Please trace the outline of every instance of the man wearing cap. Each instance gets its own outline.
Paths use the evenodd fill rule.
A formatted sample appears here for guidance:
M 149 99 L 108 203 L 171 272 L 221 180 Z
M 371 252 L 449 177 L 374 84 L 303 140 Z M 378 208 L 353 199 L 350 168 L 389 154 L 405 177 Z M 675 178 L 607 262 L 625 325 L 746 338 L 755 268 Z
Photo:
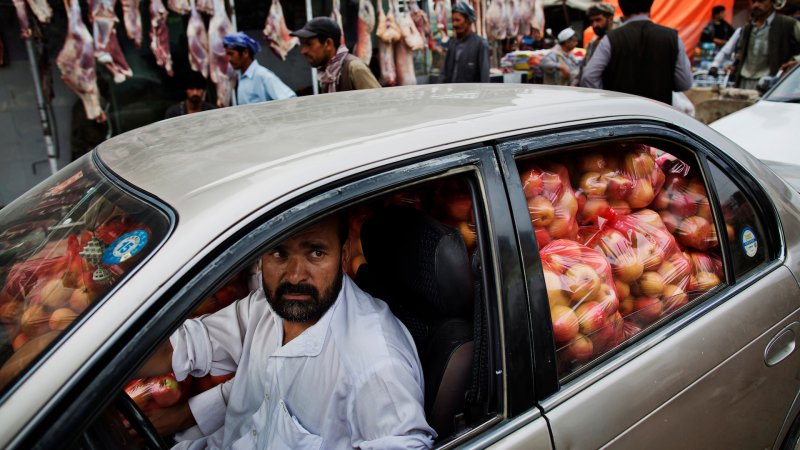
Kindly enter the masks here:
M 475 10 L 465 1 L 460 1 L 452 7 L 452 24 L 456 37 L 449 41 L 447 52 L 441 78 L 441 83 L 456 83 L 489 82 L 489 46 L 486 40 L 473 32 L 472 26 L 476 19 Z
M 586 52 L 583 64 L 585 66 L 591 58 L 600 40 L 605 36 L 607 32 L 614 28 L 614 21 L 615 7 L 607 3 L 594 3 L 587 10 L 587 17 L 590 23 L 595 36 L 586 46 Z
M 608 32 L 600 41 L 591 59 L 584 69 L 580 85 L 586 87 L 604 89 L 638 95 L 671 104 L 674 91 L 682 92 L 692 87 L 692 75 L 688 58 L 683 44 L 678 35 L 676 30 L 655 24 L 651 21 L 649 15 L 654 0 L 619 0 L 619 5 L 624 17 L 622 26 Z
M 720 5 L 712 7 L 712 20 L 707 24 L 702 33 L 700 38 L 700 42 L 705 43 L 714 43 L 716 49 L 720 49 L 730 38 L 734 31 L 733 27 L 724 19 L 725 11 L 725 7 Z
M 204 100 L 207 84 L 205 78 L 197 72 L 191 71 L 187 78 L 185 91 L 186 95 L 185 100 L 168 108 L 165 114 L 165 119 L 176 117 L 183 115 L 214 109 L 214 106 Z
M 234 70 L 238 70 L 238 81 L 234 97 L 235 104 L 241 105 L 295 97 L 295 93 L 287 86 L 272 72 L 259 64 L 255 57 L 260 50 L 260 45 L 252 38 L 241 32 L 237 32 L 223 37 L 223 43 L 229 61 Z
M 381 87 L 369 68 L 357 57 L 350 54 L 346 46 L 340 43 L 341 39 L 341 30 L 335 21 L 327 17 L 316 17 L 306 23 L 302 29 L 289 33 L 299 38 L 301 55 L 305 56 L 310 65 L 318 69 L 318 75 L 322 93 L 327 93 L 354 90 L 377 88 Z
M 544 84 L 553 85 L 572 86 L 576 85 L 580 68 L 578 61 L 573 57 L 572 52 L 577 46 L 578 43 L 575 31 L 571 28 L 566 28 L 557 35 L 558 42 L 542 60 L 539 65 L 542 71 L 544 76 L 543 80 Z

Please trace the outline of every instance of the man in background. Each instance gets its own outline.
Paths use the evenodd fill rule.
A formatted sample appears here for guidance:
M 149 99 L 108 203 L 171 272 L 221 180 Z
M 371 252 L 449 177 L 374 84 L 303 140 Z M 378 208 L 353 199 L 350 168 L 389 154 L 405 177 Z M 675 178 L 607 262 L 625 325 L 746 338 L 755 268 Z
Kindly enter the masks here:
M 716 48 L 719 49 L 728 41 L 734 32 L 733 28 L 728 22 L 724 20 L 725 7 L 719 5 L 712 8 L 712 19 L 705 27 L 701 35 L 700 42 L 707 43 L 714 43 Z
M 544 84 L 552 85 L 573 86 L 577 84 L 580 69 L 580 65 L 576 59 L 572 56 L 572 51 L 577 47 L 578 43 L 575 31 L 571 28 L 566 28 L 557 35 L 558 42 L 540 62 L 540 67 L 543 72 L 544 78 L 543 77 Z
M 345 45 L 340 45 L 341 31 L 337 23 L 328 17 L 316 17 L 306 23 L 302 29 L 289 33 L 299 38 L 301 55 L 305 56 L 310 65 L 318 69 L 318 75 L 322 92 L 327 93 L 354 90 L 377 88 L 381 87 L 378 81 L 363 61 L 350 53 Z
M 447 53 L 441 79 L 443 83 L 456 83 L 489 82 L 489 45 L 485 39 L 473 32 L 472 27 L 476 19 L 476 14 L 472 6 L 462 0 L 452 7 L 451 21 L 456 37 L 449 41 Z
M 624 23 L 621 27 L 611 30 L 600 41 L 591 59 L 584 69 L 581 86 L 599 89 L 604 89 L 638 95 L 660 101 L 667 104 L 672 104 L 673 91 L 681 92 L 690 89 L 692 85 L 692 75 L 688 58 L 683 44 L 678 35 L 676 30 L 658 25 L 652 22 L 649 15 L 654 0 L 620 0 L 619 5 L 624 17 Z
M 791 17 L 777 13 L 774 0 L 751 0 L 751 21 L 743 27 L 736 30 L 732 37 L 716 56 L 709 71 L 709 75 L 716 75 L 720 67 L 733 55 L 734 64 L 733 75 L 735 87 L 745 89 L 756 89 L 760 79 L 765 76 L 774 76 L 780 71 L 785 71 L 800 62 L 800 22 Z
M 205 78 L 200 74 L 191 70 L 187 78 L 185 91 L 186 97 L 183 101 L 168 108 L 165 114 L 165 119 L 167 119 L 183 115 L 214 109 L 214 106 L 209 103 L 204 101 L 207 85 Z
M 249 104 L 295 97 L 295 93 L 272 72 L 259 64 L 255 57 L 260 50 L 260 45 L 253 39 L 242 32 L 237 32 L 224 37 L 223 42 L 229 61 L 234 70 L 238 70 L 238 81 L 235 92 L 234 98 L 237 105 Z

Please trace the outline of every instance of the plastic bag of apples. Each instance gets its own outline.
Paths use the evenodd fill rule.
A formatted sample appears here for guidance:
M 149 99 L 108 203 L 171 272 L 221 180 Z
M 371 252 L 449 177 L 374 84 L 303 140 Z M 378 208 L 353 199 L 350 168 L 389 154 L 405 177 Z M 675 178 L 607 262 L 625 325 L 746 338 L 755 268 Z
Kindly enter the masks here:
M 669 232 L 673 234 L 680 245 L 688 249 L 700 251 L 705 251 L 718 246 L 717 235 L 705 185 L 695 170 L 679 159 L 669 154 L 665 154 L 658 158 L 657 163 L 665 173 L 665 181 L 663 189 L 656 196 L 649 207 L 658 212 Z
M 566 368 L 586 362 L 619 344 L 623 336 L 623 321 L 619 311 L 619 299 L 615 288 L 609 263 L 602 254 L 598 251 L 569 240 L 553 240 L 540 251 L 550 307 L 552 324 L 559 362 Z
M 184 381 L 178 382 L 173 373 L 163 375 L 133 380 L 126 385 L 125 391 L 136 403 L 139 408 L 145 412 L 168 407 L 173 406 L 188 398 L 189 390 L 191 386 L 191 382 Z
M 578 220 L 581 225 L 593 225 L 607 208 L 612 208 L 619 214 L 627 214 L 647 206 L 659 192 L 664 182 L 664 174 L 656 162 L 656 150 L 644 144 L 614 143 L 597 147 L 590 152 L 579 156 L 572 165 L 572 180 L 579 206 Z
M 576 240 L 578 231 L 577 216 L 579 208 L 578 200 L 570 184 L 569 173 L 564 165 L 545 161 L 536 161 L 536 165 L 530 165 L 520 172 L 521 183 L 528 207 L 537 242 L 540 249 L 544 248 L 551 240 L 566 239 Z

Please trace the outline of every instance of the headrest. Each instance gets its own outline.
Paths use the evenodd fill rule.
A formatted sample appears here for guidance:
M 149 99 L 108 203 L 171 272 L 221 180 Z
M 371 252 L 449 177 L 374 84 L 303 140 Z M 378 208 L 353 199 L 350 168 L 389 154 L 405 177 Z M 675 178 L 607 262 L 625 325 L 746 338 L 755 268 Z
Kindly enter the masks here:
M 364 223 L 361 230 L 361 242 L 370 276 L 383 285 L 382 291 L 391 293 L 393 299 L 383 299 L 390 303 L 401 301 L 403 307 L 423 316 L 452 317 L 471 317 L 473 300 L 470 262 L 464 242 L 458 230 L 440 223 L 411 207 L 391 206 L 377 212 Z

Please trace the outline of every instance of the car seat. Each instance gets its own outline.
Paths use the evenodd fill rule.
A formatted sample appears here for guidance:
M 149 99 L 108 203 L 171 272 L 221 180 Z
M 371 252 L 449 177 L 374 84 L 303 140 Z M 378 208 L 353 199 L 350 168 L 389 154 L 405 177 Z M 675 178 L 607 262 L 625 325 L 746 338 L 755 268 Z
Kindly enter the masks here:
M 439 222 L 411 207 L 391 206 L 378 211 L 363 224 L 361 231 L 361 241 L 366 261 L 358 270 L 356 282 L 362 289 L 387 302 L 394 314 L 406 325 L 416 344 L 425 377 L 425 409 L 429 424 L 436 430 L 441 439 L 456 432 L 456 423 L 463 418 L 466 408 L 465 396 L 471 384 L 474 347 L 473 306 L 474 299 L 470 260 L 463 239 L 457 230 Z

